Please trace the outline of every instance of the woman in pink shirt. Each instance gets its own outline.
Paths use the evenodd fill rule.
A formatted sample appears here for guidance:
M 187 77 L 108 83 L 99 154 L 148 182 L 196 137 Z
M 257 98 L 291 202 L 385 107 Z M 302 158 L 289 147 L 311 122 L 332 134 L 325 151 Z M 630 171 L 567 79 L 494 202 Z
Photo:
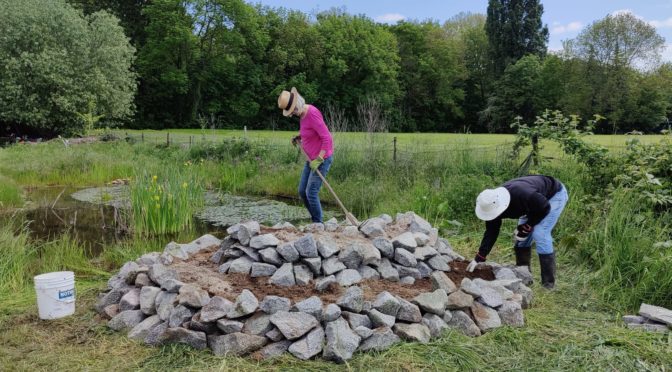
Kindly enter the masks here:
M 278 98 L 278 107 L 283 110 L 283 116 L 298 116 L 300 120 L 299 136 L 292 138 L 292 144 L 300 144 L 310 160 L 305 162 L 298 188 L 299 194 L 310 214 L 313 223 L 322 223 L 322 210 L 319 196 L 319 192 L 322 185 L 322 179 L 314 172 L 317 168 L 325 178 L 333 161 L 333 140 L 320 111 L 312 105 L 306 104 L 304 98 L 299 95 L 296 88 L 292 88 L 291 92 L 283 91 Z

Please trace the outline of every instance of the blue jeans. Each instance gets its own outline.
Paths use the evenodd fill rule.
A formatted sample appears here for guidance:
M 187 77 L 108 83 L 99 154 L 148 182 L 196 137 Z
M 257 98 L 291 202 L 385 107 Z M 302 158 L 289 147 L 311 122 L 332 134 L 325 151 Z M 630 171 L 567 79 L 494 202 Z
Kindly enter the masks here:
M 310 214 L 312 222 L 317 223 L 322 223 L 322 210 L 319 196 L 319 192 L 322 185 L 322 180 L 317 174 L 310 169 L 309 162 L 306 162 L 302 172 L 298 190 L 299 195 Z M 333 156 L 330 156 L 317 168 L 325 178 L 333 161 Z
M 568 200 L 568 194 L 564 184 L 561 188 L 549 201 L 551 208 L 548 215 L 535 226 L 531 235 L 524 241 L 516 243 L 516 247 L 520 248 L 527 247 L 531 247 L 533 240 L 536 244 L 536 250 L 538 254 L 550 254 L 554 252 L 553 243 L 553 239 L 551 233 L 559 218 Z M 523 224 L 527 222 L 527 217 L 524 216 L 519 219 L 518 225 Z

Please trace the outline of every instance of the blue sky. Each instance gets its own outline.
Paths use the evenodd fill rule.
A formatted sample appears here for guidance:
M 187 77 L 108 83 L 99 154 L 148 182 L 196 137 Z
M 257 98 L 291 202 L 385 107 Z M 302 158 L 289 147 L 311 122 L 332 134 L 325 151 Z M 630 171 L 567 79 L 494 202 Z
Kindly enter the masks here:
M 544 6 L 543 20 L 548 25 L 550 34 L 548 49 L 559 50 L 562 46 L 561 40 L 574 38 L 585 27 L 611 13 L 628 11 L 653 25 L 666 40 L 667 49 L 663 52 L 663 60 L 672 61 L 672 0 L 552 0 L 541 1 Z M 333 7 L 344 7 L 350 14 L 364 14 L 379 22 L 394 23 L 401 19 L 412 20 L 424 20 L 430 18 L 442 22 L 461 12 L 486 13 L 488 0 L 389 0 L 385 1 L 373 0 L 248 0 L 249 3 L 259 3 L 274 7 L 282 7 L 299 10 L 309 14 L 329 9 Z

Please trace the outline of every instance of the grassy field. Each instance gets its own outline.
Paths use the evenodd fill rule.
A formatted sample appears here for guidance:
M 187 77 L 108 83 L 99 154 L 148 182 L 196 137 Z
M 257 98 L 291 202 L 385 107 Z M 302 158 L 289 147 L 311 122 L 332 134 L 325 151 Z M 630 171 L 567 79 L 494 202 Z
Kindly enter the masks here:
M 149 130 L 115 130 L 111 132 L 122 138 L 128 136 L 140 140 L 144 137 L 145 141 L 152 143 L 166 143 L 167 139 L 173 142 L 184 144 L 190 144 L 190 138 L 193 144 L 205 141 L 220 141 L 226 138 L 246 138 L 250 140 L 266 141 L 278 144 L 287 144 L 292 137 L 298 133 L 298 126 L 296 131 L 279 131 L 263 130 L 247 131 L 241 130 L 209 129 L 203 130 L 195 129 Z M 472 147 L 489 147 L 512 144 L 514 140 L 514 135 L 498 134 L 470 134 L 448 133 L 377 133 L 380 142 L 392 147 L 395 138 L 400 149 L 418 149 L 423 146 L 439 149 L 448 148 L 457 145 L 468 145 Z M 665 136 L 657 135 L 593 135 L 586 137 L 587 141 L 593 143 L 612 148 L 620 148 L 625 146 L 628 140 L 636 139 L 645 143 L 653 143 L 658 142 Z M 346 142 L 366 142 L 366 134 L 358 132 L 335 133 L 336 139 Z
M 616 191 L 620 198 L 610 198 L 592 177 L 592 172 L 549 144 L 542 154 L 552 157 L 530 171 L 558 176 L 570 190 L 570 200 L 555 233 L 560 263 L 557 291 L 547 292 L 535 285 L 536 306 L 525 312 L 527 323 L 523 329 L 503 328 L 473 340 L 451 332 L 427 345 L 401 344 L 383 353 L 359 354 L 346 366 L 321 362 L 301 362 L 289 357 L 261 363 L 242 358 L 222 358 L 176 345 L 149 349 L 107 329 L 91 308 L 110 274 L 127 261 L 162 247 L 160 235 L 150 240 L 140 237 L 104 248 L 99 257 L 89 258 L 86 248 L 67 234 L 47 242 L 34 241 L 21 227 L 22 220 L 11 226 L 0 226 L 0 343 L 0 369 L 29 370 L 205 370 L 444 370 L 647 370 L 668 371 L 672 363 L 672 336 L 649 334 L 626 329 L 620 320 L 622 314 L 635 312 L 641 300 L 670 305 L 672 251 L 655 248 L 655 243 L 669 239 L 670 216 L 646 209 L 628 190 Z M 114 142 L 64 146 L 62 141 L 0 149 L 0 208 L 5 214 L 22 205 L 24 188 L 53 185 L 99 186 L 114 179 L 147 176 L 137 185 L 151 186 L 151 177 L 168 180 L 177 187 L 196 178 L 203 188 L 249 195 L 294 195 L 302 161 L 298 153 L 287 142 L 294 132 L 247 132 L 258 141 L 233 140 L 243 131 L 207 131 L 209 143 L 192 142 L 192 146 L 156 146 L 167 133 L 143 131 L 147 143 Z M 464 256 L 472 256 L 479 243 L 483 227 L 473 214 L 473 201 L 478 192 L 517 175 L 520 159 L 510 159 L 511 135 L 399 134 L 396 162 L 391 151 L 391 134 L 376 135 L 337 133 L 335 163 L 328 177 L 344 202 L 361 220 L 368 216 L 412 210 L 428 218 Z M 64 269 L 75 270 L 78 282 L 78 310 L 74 317 L 50 322 L 38 320 L 31 277 L 37 273 Z M 509 235 L 503 233 L 489 260 L 505 263 L 513 262 Z M 593 136 L 589 138 L 618 151 L 629 136 Z M 170 131 L 175 139 L 201 135 L 200 131 Z M 640 140 L 657 143 L 663 136 L 636 136 Z M 503 231 L 512 231 L 515 222 L 507 221 Z M 328 204 L 332 199 L 323 189 L 322 197 Z M 157 196 L 149 193 L 137 205 Z
M 672 363 L 672 342 L 669 336 L 625 329 L 619 319 L 620 313 L 601 307 L 585 281 L 588 274 L 571 265 L 560 265 L 559 289 L 553 292 L 545 292 L 537 286 L 533 287 L 536 296 L 534 308 L 525 311 L 526 327 L 518 329 L 504 327 L 474 340 L 452 331 L 426 345 L 406 343 L 398 345 L 382 353 L 357 354 L 347 365 L 337 365 L 320 361 L 302 362 L 290 356 L 259 363 L 246 358 L 220 358 L 206 351 L 197 351 L 183 346 L 146 347 L 107 329 L 104 322 L 97 319 L 92 310 L 98 291 L 105 285 L 103 280 L 78 280 L 77 312 L 74 316 L 54 321 L 42 321 L 37 318 L 33 290 L 27 289 L 2 298 L 4 310 L 0 319 L 0 365 L 21 371 L 50 370 L 144 370 L 151 371 L 174 370 L 235 370 L 240 371 L 275 370 L 369 370 L 373 371 L 464 370 L 595 371 L 666 371 Z

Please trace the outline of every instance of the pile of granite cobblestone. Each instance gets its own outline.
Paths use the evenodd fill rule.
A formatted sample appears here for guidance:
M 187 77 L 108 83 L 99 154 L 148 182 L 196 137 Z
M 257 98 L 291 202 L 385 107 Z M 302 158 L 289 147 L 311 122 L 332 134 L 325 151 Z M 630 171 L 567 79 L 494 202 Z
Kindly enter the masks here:
M 350 359 L 356 351 L 384 350 L 403 340 L 426 343 L 450 329 L 475 337 L 501 326 L 524 327 L 523 309 L 532 304 L 531 277 L 527 267 L 508 267 L 495 264 L 481 264 L 474 275 L 464 272 L 465 262 L 426 220 L 411 211 L 395 216 L 382 215 L 365 221 L 358 227 L 331 220 L 323 224 L 312 224 L 297 228 L 287 222 L 266 228 L 253 220 L 231 226 L 223 240 L 207 234 L 188 244 L 169 243 L 162 252 L 152 252 L 126 264 L 108 281 L 108 290 L 101 295 L 95 309 L 108 320 L 110 329 L 128 332 L 128 337 L 152 345 L 183 343 L 198 349 L 210 348 L 215 355 L 244 355 L 253 353 L 258 358 L 270 358 L 288 352 L 300 359 L 309 359 L 317 356 L 340 363 Z M 222 291 L 200 279 L 204 274 L 227 287 L 242 276 L 276 290 L 305 289 L 306 297 L 293 299 L 277 294 L 255 295 L 260 292 L 252 285 L 235 293 Z M 391 286 L 374 294 L 365 284 L 383 280 Z M 399 286 L 419 289 L 413 295 L 394 293 Z

